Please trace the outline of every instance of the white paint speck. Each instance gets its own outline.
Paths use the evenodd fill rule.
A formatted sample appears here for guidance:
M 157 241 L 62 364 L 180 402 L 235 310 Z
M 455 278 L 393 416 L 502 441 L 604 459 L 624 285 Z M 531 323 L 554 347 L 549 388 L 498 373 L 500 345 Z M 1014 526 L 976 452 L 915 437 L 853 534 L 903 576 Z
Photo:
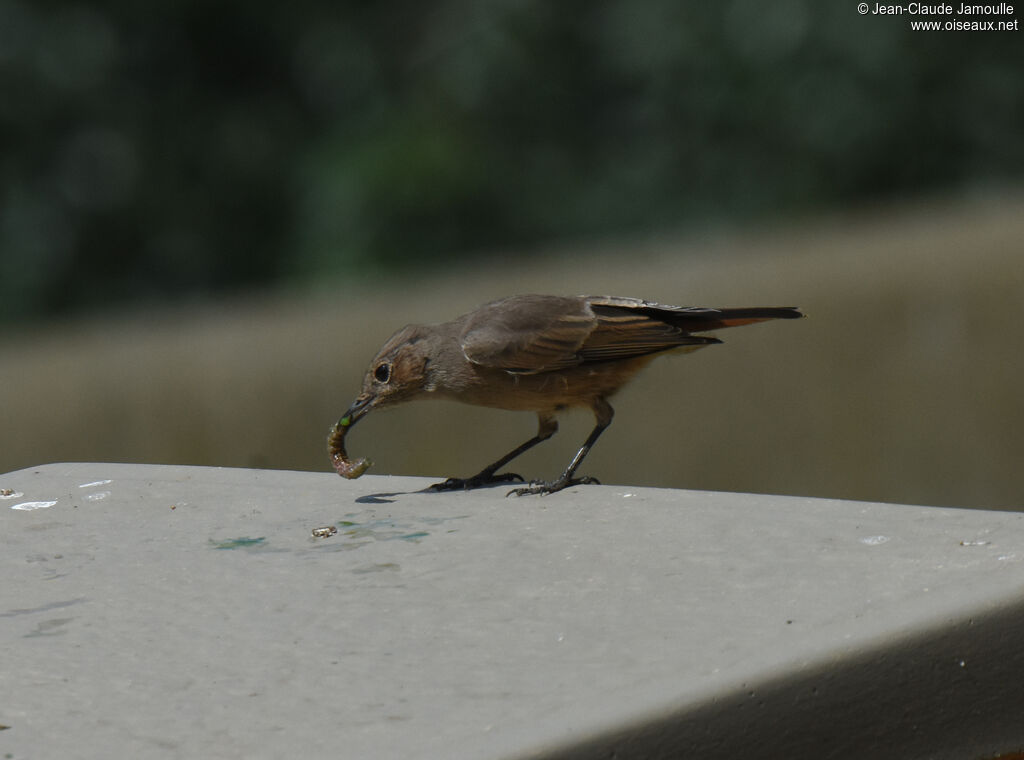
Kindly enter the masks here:
M 14 510 L 28 511 L 47 508 L 51 507 L 57 504 L 56 500 L 51 501 L 41 501 L 25 502 L 14 505 L 10 508 Z
M 8 492 L 4 491 L 0 491 L 0 499 L 8 500 L 9 499 L 15 499 L 24 496 L 24 492 L 10 491 Z
M 85 496 L 85 500 L 92 502 L 99 501 L 105 499 L 111 495 L 111 491 L 104 490 L 92 493 Z
M 889 537 L 882 535 L 877 535 L 875 536 L 869 536 L 861 538 L 860 542 L 871 546 L 880 545 L 890 541 Z
M 113 480 L 107 479 L 85 483 L 78 486 L 78 487 L 83 489 L 86 488 L 96 487 L 98 486 L 110 484 Z

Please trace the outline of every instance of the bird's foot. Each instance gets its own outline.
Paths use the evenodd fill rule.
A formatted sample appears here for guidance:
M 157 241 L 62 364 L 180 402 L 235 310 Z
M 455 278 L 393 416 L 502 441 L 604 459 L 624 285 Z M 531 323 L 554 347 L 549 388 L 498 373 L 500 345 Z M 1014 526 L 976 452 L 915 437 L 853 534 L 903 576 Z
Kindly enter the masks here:
M 599 484 L 599 480 L 593 477 L 573 478 L 568 478 L 562 477 L 554 481 L 549 482 L 533 481 L 527 486 L 510 490 L 506 495 L 506 497 L 513 495 L 520 496 L 531 494 L 540 495 L 546 495 L 551 494 L 572 486 L 587 484 Z
M 486 471 L 469 478 L 448 478 L 442 482 L 433 484 L 424 490 L 436 492 L 473 489 L 498 484 L 514 482 L 525 482 L 523 477 L 515 473 L 487 473 Z

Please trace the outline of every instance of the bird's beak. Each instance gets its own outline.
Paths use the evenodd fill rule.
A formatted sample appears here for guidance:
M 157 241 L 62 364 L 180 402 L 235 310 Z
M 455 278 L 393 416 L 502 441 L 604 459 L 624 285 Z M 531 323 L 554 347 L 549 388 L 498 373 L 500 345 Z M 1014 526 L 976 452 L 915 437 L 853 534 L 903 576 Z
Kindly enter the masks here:
M 336 427 L 343 428 L 349 428 L 372 409 L 374 397 L 367 394 L 363 394 L 356 398 L 338 422 Z

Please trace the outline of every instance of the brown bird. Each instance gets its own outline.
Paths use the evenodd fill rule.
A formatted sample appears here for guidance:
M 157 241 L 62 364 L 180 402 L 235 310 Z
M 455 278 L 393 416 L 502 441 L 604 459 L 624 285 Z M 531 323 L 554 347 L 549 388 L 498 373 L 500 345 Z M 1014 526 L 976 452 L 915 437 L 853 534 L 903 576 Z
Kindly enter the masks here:
M 561 476 L 550 482 L 536 482 L 511 490 L 509 494 L 549 494 L 574 485 L 599 482 L 591 477 L 575 478 L 575 472 L 615 413 L 607 400 L 655 357 L 669 351 L 690 352 L 721 341 L 716 338 L 693 334 L 774 319 L 802 318 L 803 314 L 793 307 L 715 308 L 669 306 L 633 298 L 602 296 L 565 297 L 523 294 L 488 303 L 449 322 L 432 326 L 408 325 L 393 335 L 374 358 L 365 376 L 362 391 L 331 432 L 328 446 L 338 474 L 351 478 L 360 476 L 370 464 L 365 458 L 350 462 L 343 445 L 346 432 L 372 409 L 423 398 L 438 398 L 494 408 L 537 412 L 539 423 L 537 434 L 470 478 L 450 478 L 429 488 L 436 490 L 466 489 L 524 479 L 515 473 L 497 473 L 504 465 L 557 432 L 556 413 L 571 407 L 588 407 L 595 415 L 596 425 Z

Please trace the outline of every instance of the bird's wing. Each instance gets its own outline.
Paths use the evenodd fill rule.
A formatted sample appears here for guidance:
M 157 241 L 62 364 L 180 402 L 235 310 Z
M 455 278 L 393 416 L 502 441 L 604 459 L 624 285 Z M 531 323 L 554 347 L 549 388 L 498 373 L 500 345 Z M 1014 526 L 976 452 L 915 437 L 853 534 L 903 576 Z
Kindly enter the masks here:
M 516 373 L 530 374 L 562 369 L 580 364 L 583 360 L 578 353 L 599 322 L 584 299 L 549 296 L 514 296 L 482 306 L 468 315 L 460 339 L 463 354 L 472 363 Z
M 597 324 L 579 350 L 579 356 L 585 362 L 596 362 L 630 358 L 675 349 L 687 348 L 694 350 L 703 346 L 721 342 L 715 338 L 690 335 L 688 328 L 666 321 L 660 311 L 666 307 L 637 299 L 613 297 L 588 297 L 586 301 L 597 319 Z
M 523 374 L 539 373 L 563 369 L 585 363 L 620 360 L 680 348 L 694 349 L 719 342 L 716 338 L 690 335 L 688 328 L 667 322 L 663 312 L 667 310 L 718 314 L 717 310 L 668 307 L 637 299 L 606 297 L 515 296 L 483 306 L 468 315 L 460 339 L 463 352 L 467 359 L 475 364 Z

